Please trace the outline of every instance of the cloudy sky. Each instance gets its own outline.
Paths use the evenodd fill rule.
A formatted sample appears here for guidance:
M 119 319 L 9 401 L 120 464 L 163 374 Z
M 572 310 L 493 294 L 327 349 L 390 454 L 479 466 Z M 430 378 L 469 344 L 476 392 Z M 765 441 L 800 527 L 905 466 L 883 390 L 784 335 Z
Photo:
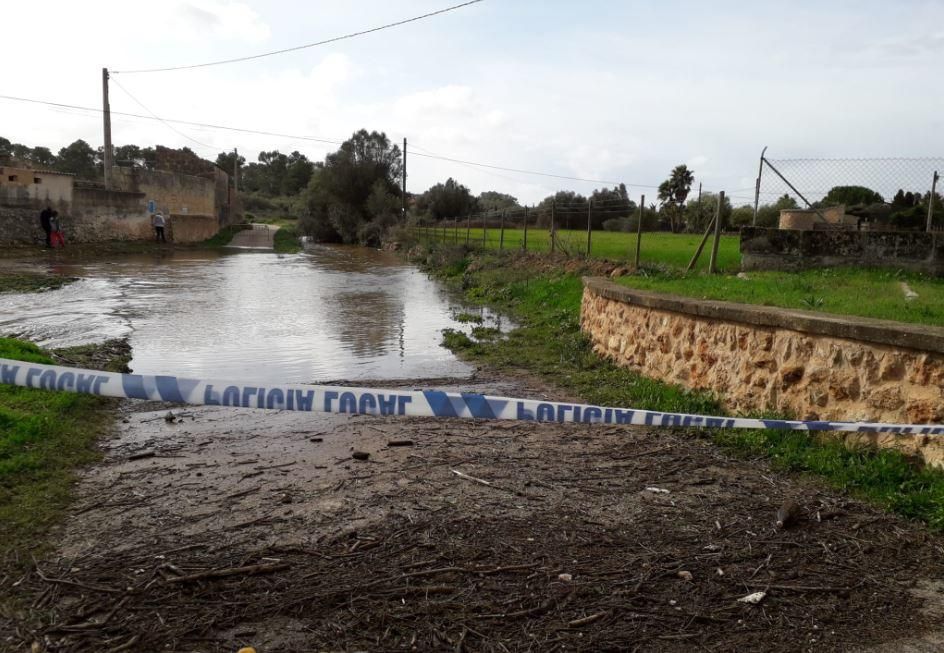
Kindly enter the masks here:
M 385 131 L 396 142 L 407 136 L 412 150 L 505 167 L 627 184 L 634 195 L 652 190 L 676 163 L 688 163 L 707 189 L 725 189 L 738 200 L 750 198 L 760 149 L 767 144 L 771 158 L 930 156 L 944 155 L 944 0 L 752 2 L 487 0 L 454 12 L 355 39 L 238 64 L 150 74 L 115 73 L 111 94 L 113 111 L 147 113 L 123 88 L 158 116 L 341 141 L 360 127 Z M 50 0 L 42 3 L 3 3 L 4 65 L 0 94 L 95 107 L 101 106 L 101 67 L 117 71 L 190 64 L 254 54 L 338 36 L 444 8 L 460 0 L 266 0 L 99 0 L 87 3 Z M 114 143 L 186 145 L 208 158 L 235 147 L 252 161 L 262 149 L 298 150 L 317 160 L 336 146 L 293 138 L 269 137 L 182 126 L 175 131 L 156 121 L 114 118 Z M 477 192 L 495 188 L 531 203 L 563 187 L 585 193 L 602 184 L 498 171 L 416 156 L 409 159 L 409 189 L 417 192 L 452 175 Z M 102 144 L 100 115 L 0 100 L 0 137 L 55 150 L 77 138 Z

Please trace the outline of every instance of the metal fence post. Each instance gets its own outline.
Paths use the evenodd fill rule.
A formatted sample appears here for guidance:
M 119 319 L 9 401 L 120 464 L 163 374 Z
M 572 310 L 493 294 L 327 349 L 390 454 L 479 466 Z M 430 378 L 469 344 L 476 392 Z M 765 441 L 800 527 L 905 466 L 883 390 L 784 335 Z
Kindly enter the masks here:
M 933 217 L 934 204 L 936 192 L 936 185 L 939 180 L 939 176 L 938 171 L 934 171 L 932 179 L 932 184 L 929 198 L 929 202 L 927 224 L 927 230 L 929 233 L 932 229 Z
M 488 214 L 482 214 L 482 222 L 483 238 L 482 242 L 483 246 L 483 250 L 487 248 L 487 236 L 486 215 Z
M 759 198 L 762 179 L 763 165 L 765 160 L 764 157 L 767 147 L 766 145 L 762 151 L 760 158 L 758 176 L 756 180 L 755 191 L 755 198 L 752 223 L 752 226 L 756 226 L 757 218 L 759 207 Z
M 523 246 L 523 250 L 527 253 L 527 245 L 528 223 L 528 208 L 526 205 L 524 208 L 524 223 Z
M 642 194 L 639 207 L 639 217 L 637 227 L 637 236 L 635 256 L 635 268 L 638 270 L 640 263 L 641 240 L 643 220 L 645 207 L 645 195 Z
M 556 202 L 552 199 L 550 222 L 550 252 L 555 254 L 556 246 L 555 215 L 555 210 Z
M 505 210 L 503 210 L 501 214 L 500 231 L 500 245 L 499 250 L 503 250 L 504 237 L 505 225 Z
M 470 211 L 467 215 L 467 228 L 466 241 L 466 245 L 469 245 L 470 241 L 471 218 L 471 213 Z
M 717 270 L 717 258 L 720 240 L 721 224 L 721 213 L 725 198 L 725 191 L 719 191 L 718 198 L 718 204 L 715 218 L 714 233 L 714 237 L 709 264 L 709 273 L 714 274 Z
M 590 259 L 591 255 L 591 237 L 592 215 L 592 200 L 588 200 L 588 206 L 587 229 L 587 245 L 586 258 Z
M 458 221 L 459 219 L 457 215 L 454 219 L 454 244 L 458 244 Z

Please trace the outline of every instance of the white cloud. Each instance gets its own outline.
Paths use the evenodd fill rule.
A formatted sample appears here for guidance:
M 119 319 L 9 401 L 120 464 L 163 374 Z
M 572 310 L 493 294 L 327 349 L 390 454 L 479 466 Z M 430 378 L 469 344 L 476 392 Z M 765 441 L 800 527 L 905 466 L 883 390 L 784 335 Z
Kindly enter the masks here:
M 229 39 L 251 43 L 260 43 L 266 41 L 271 35 L 271 29 L 250 6 L 242 2 L 230 2 L 223 0 L 189 0 L 175 5 L 169 14 L 163 14 L 163 22 L 172 37 L 191 39 Z

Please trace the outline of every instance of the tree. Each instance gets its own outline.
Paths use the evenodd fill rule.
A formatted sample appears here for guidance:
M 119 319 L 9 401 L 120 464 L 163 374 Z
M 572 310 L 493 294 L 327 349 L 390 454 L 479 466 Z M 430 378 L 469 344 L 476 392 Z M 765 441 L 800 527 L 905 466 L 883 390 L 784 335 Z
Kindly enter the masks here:
M 765 204 L 758 207 L 757 222 L 757 226 L 761 227 L 776 228 L 779 226 L 780 211 L 787 209 L 797 209 L 799 206 L 795 199 L 787 194 L 785 194 L 771 204 Z
M 3 137 L 0 137 L 0 156 L 5 158 L 11 156 L 12 152 L 12 143 L 7 139 Z
M 99 175 L 99 160 L 96 151 L 85 141 L 80 139 L 75 141 L 68 146 L 60 149 L 58 153 L 58 159 L 55 166 L 59 171 L 73 173 L 79 178 L 90 179 L 96 179 Z
M 56 157 L 48 147 L 39 146 L 32 148 L 30 155 L 31 162 L 37 165 L 48 167 L 52 166 L 55 163 Z
M 684 212 L 687 231 L 699 233 L 704 231 L 712 221 L 717 212 L 719 196 L 715 193 L 705 192 L 698 198 L 688 203 Z M 730 198 L 726 196 L 721 211 L 721 228 L 725 229 L 729 226 L 732 210 Z
M 547 197 L 538 204 L 538 225 L 543 226 L 549 226 L 552 205 L 554 208 L 556 229 L 569 229 L 581 224 L 580 219 L 584 220 L 582 224 L 586 225 L 585 221 L 588 209 L 587 198 L 573 191 L 559 191 L 553 195 Z
M 686 165 L 682 164 L 675 167 L 670 174 L 669 178 L 660 184 L 658 191 L 658 197 L 668 217 L 671 230 L 676 233 L 681 228 L 681 219 L 685 201 L 691 189 L 694 179 L 694 172 L 688 169 Z
M 885 202 L 883 197 L 877 192 L 863 186 L 851 185 L 849 186 L 836 186 L 830 189 L 826 196 L 818 203 L 818 206 L 825 207 L 843 205 L 849 206 L 862 205 L 868 205 Z
M 521 208 L 516 198 L 508 194 L 501 193 L 496 191 L 484 191 L 476 198 L 478 209 L 484 211 L 492 211 L 516 209 Z
M 362 129 L 354 134 L 335 152 L 327 155 L 323 164 L 314 164 L 303 197 L 305 212 L 301 225 L 306 234 L 316 240 L 354 242 L 365 233 L 361 228 L 373 218 L 370 211 L 378 205 L 381 189 L 396 198 L 401 197 L 397 183 L 402 167 L 401 151 L 383 132 L 368 132 Z M 290 157 L 286 157 L 286 166 L 291 166 Z
M 629 199 L 625 184 L 621 184 L 611 189 L 605 188 L 594 190 L 589 199 L 590 203 L 589 209 L 591 229 L 601 229 L 605 221 L 616 218 L 629 218 L 637 209 L 637 205 Z
M 463 216 L 476 210 L 476 200 L 467 187 L 450 177 L 445 183 L 438 183 L 430 188 L 417 198 L 417 209 L 427 214 L 435 220 Z

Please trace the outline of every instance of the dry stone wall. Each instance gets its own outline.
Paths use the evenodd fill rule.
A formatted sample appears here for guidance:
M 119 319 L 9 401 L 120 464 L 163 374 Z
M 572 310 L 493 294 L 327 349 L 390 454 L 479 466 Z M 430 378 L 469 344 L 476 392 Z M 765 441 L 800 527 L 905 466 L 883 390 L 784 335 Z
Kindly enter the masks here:
M 769 411 L 811 420 L 862 421 L 902 423 L 944 423 L 944 329 L 889 322 L 691 299 L 631 290 L 606 279 L 585 279 L 581 316 L 582 326 L 599 354 L 648 377 L 715 394 L 732 414 Z M 896 446 L 921 456 L 932 465 L 944 466 L 944 446 L 936 436 L 899 436 L 892 434 L 849 434 L 849 440 Z

